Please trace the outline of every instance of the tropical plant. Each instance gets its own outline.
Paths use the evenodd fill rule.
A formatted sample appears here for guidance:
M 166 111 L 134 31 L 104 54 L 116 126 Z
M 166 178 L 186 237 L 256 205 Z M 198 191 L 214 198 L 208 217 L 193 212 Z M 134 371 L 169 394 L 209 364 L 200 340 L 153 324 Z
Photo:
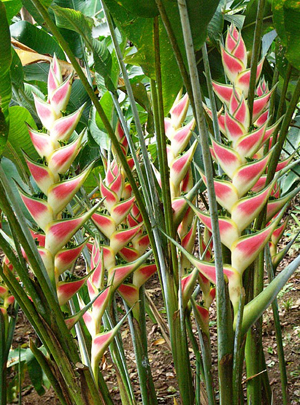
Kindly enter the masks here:
M 2 161 L 0 167 L 0 206 L 4 220 L 0 235 L 0 245 L 6 256 L 0 271 L 0 333 L 8 342 L 1 346 L 0 366 L 5 370 L 15 322 L 11 309 L 13 299 L 21 307 L 42 343 L 42 349 L 30 341 L 30 347 L 62 404 L 114 404 L 114 399 L 105 381 L 102 360 L 108 348 L 116 374 L 116 380 L 123 405 L 138 403 L 127 365 L 120 327 L 128 319 L 136 360 L 142 404 L 158 404 L 148 352 L 146 312 L 158 322 L 170 343 L 178 387 L 178 401 L 185 405 L 208 403 L 222 403 L 243 404 L 242 379 L 245 360 L 247 379 L 247 401 L 254 404 L 271 403 L 271 391 L 264 365 L 261 316 L 272 303 L 280 366 L 283 404 L 287 404 L 287 380 L 276 296 L 300 263 L 299 256 L 276 276 L 276 270 L 294 241 L 278 253 L 277 246 L 287 224 L 286 213 L 292 198 L 299 193 L 297 148 L 289 149 L 300 91 L 299 60 L 296 43 L 298 33 L 295 22 L 299 17 L 293 2 L 272 1 L 273 13 L 268 1 L 159 1 L 143 2 L 134 0 L 76 1 L 25 0 L 15 2 L 0 2 L 0 93 L 1 99 L 0 121 Z M 150 303 L 145 286 L 146 281 L 157 271 L 166 314 L 165 322 Z M 215 297 L 217 313 L 218 361 L 218 384 L 214 383 L 210 330 L 210 308 Z M 3 372 L 0 389 L 1 404 L 6 404 L 5 377 Z M 23 4 L 31 15 L 30 21 L 21 20 L 18 13 Z M 74 272 L 76 260 L 84 259 L 84 274 Z M 195 352 L 196 372 L 191 366 L 189 348 Z M 264 286 L 265 269 L 270 283 Z M 275 30 L 270 19 L 273 14 Z M 280 159 L 284 147 L 286 155 Z

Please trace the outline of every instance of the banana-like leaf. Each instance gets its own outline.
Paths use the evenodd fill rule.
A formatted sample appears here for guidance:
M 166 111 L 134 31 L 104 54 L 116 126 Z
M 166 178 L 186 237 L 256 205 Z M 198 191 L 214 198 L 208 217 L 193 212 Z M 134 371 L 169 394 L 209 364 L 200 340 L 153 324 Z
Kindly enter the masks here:
M 257 296 L 244 307 L 243 319 L 241 329 L 243 335 L 246 334 L 250 327 L 254 324 L 256 320 L 260 318 L 266 309 L 273 301 L 277 296 L 279 292 L 284 286 L 288 280 L 297 269 L 300 265 L 300 256 L 299 256 L 291 262 L 284 270 L 282 270 L 276 278 Z M 234 320 L 234 327 L 235 329 L 237 318 L 237 314 Z

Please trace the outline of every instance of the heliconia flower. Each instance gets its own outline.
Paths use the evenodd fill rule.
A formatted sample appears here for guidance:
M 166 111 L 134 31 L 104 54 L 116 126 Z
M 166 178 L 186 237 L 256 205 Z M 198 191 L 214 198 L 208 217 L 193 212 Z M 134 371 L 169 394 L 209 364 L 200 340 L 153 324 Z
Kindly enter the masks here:
M 289 162 L 290 163 L 294 156 L 294 154 L 293 154 L 286 159 L 282 161 L 281 161 L 277 164 L 276 171 L 276 172 L 281 170 L 288 166 Z
M 243 158 L 252 158 L 254 154 L 258 151 L 264 141 L 267 123 L 266 123 L 259 128 L 243 136 L 236 142 L 235 149 L 239 155 Z
M 286 219 L 283 223 L 274 230 L 272 235 L 271 240 L 274 245 L 278 245 L 277 244 L 282 236 L 284 231 L 286 228 L 288 223 L 288 219 Z
M 85 107 L 85 104 L 78 109 L 78 110 L 71 114 L 67 116 L 62 117 L 56 120 L 51 128 L 50 133 L 50 137 L 54 142 L 57 141 L 68 141 L 70 137 L 74 131 L 81 117 L 83 111 Z
M 171 118 L 171 122 L 174 129 L 178 129 L 183 121 L 186 115 L 189 103 L 189 101 L 187 93 L 181 99 L 181 93 L 179 93 L 170 111 Z
M 237 78 L 239 74 L 240 73 L 244 71 L 246 67 L 244 63 L 238 58 L 229 52 L 221 45 L 221 52 L 222 60 L 224 68 L 226 75 L 231 82 L 235 83 Z
M 238 192 L 240 197 L 244 196 L 253 186 L 257 181 L 260 176 L 265 170 L 271 156 L 272 151 L 260 160 L 249 163 L 242 166 L 234 172 L 232 179 L 232 183 L 236 188 Z
M 108 286 L 98 297 L 94 302 L 92 308 L 92 315 L 95 323 L 99 325 L 101 321 L 102 317 L 111 298 L 112 292 L 112 286 Z M 88 289 L 91 300 L 92 299 L 96 297 L 98 293 L 98 289 L 96 289 L 92 294 L 92 285 L 89 281 L 88 284 Z
M 197 223 L 194 219 L 191 227 L 187 234 L 182 237 L 181 238 L 181 245 L 190 253 L 192 253 L 194 246 L 195 239 L 197 227 L 196 226 Z M 183 255 L 181 258 L 181 267 L 182 269 L 186 269 L 190 268 L 190 263 L 187 258 Z
M 113 220 L 115 221 L 116 225 L 118 225 L 126 218 L 133 206 L 135 199 L 134 195 L 127 200 L 119 202 L 112 208 L 110 213 Z
M 147 265 L 143 265 L 141 266 L 134 272 L 133 277 L 133 284 L 138 288 L 145 284 L 148 279 L 157 271 L 157 267 L 156 264 L 151 264 Z
M 204 333 L 208 336 L 209 336 L 209 310 L 203 306 L 196 304 L 196 307 L 195 316 L 198 323 L 199 324 L 202 331 Z
M 170 180 L 172 188 L 173 191 L 174 189 L 174 197 L 176 197 L 177 192 L 180 182 L 183 180 L 188 170 L 192 160 L 197 147 L 197 142 L 196 140 L 187 152 L 186 152 L 181 156 L 177 158 L 171 163 L 170 168 Z
M 204 300 L 203 305 L 201 305 L 195 304 L 195 310 L 196 308 L 195 316 L 198 323 L 199 323 L 202 330 L 208 337 L 209 333 L 209 308 L 211 305 L 213 300 L 214 300 L 216 293 L 216 289 L 214 288 L 210 288 L 209 286 L 209 290 L 206 295 L 205 293 L 204 296 Z
M 225 128 L 225 134 L 231 142 L 232 141 L 234 145 L 236 141 L 240 138 L 247 133 L 247 128 L 245 128 L 243 124 L 237 119 L 227 111 L 225 111 L 225 122 L 224 120 Z
M 236 223 L 229 218 L 223 217 L 219 217 L 219 223 L 220 235 L 222 243 L 230 249 L 235 240 L 240 237 L 240 232 Z M 191 204 L 192 208 L 198 217 L 209 230 L 212 231 L 211 219 L 209 215 L 203 212 Z
M 233 149 L 224 145 L 225 144 L 221 144 L 214 140 L 212 140 L 213 147 L 214 151 L 214 155 L 216 158 L 218 162 L 226 174 L 231 178 L 232 178 L 235 172 L 242 166 L 243 162 L 241 159 L 240 155 Z
M 84 306 L 82 304 L 82 308 L 77 313 L 66 318 L 65 317 L 65 322 L 69 330 L 82 318 L 83 318 L 88 310 L 94 302 L 98 296 L 96 296 L 93 301 L 92 299 L 88 304 Z
M 56 75 L 52 64 L 51 64 L 49 69 L 48 80 L 48 101 L 53 93 L 60 85 L 62 81 L 61 72 L 59 76 Z M 59 73 L 58 70 L 60 71 L 60 69 L 56 69 L 57 73 Z M 56 63 L 58 66 L 58 62 L 57 61 L 53 63 Z
M 239 97 L 239 95 L 234 88 L 229 104 L 229 108 L 228 111 L 236 121 L 238 121 L 245 131 L 248 131 L 250 123 L 250 115 L 247 102 L 243 96 Z M 225 128 L 227 125 L 226 120 L 227 122 L 226 113 L 225 116 Z M 225 108 L 225 112 L 227 110 L 226 106 Z
M 93 370 L 97 368 L 100 361 L 103 356 L 105 351 L 109 345 L 113 340 L 121 325 L 123 321 L 123 320 L 118 324 L 111 330 L 107 332 L 100 333 L 95 336 L 92 341 L 91 360 L 91 362 Z M 96 375 L 95 371 L 94 372 Z
M 238 306 L 240 293 L 242 286 L 242 278 L 240 273 L 233 267 L 225 264 L 223 267 L 223 274 L 227 277 L 229 290 L 230 298 L 233 304 L 234 309 L 237 310 Z M 211 282 L 216 284 L 216 269 L 214 263 L 209 263 L 205 261 L 200 260 L 195 257 L 187 251 L 178 243 L 174 240 L 168 237 L 177 247 L 188 259 L 200 272 L 203 276 Z
M 45 230 L 49 222 L 53 221 L 54 217 L 54 214 L 52 209 L 48 202 L 42 199 L 32 197 L 19 188 L 19 192 L 24 203 L 27 209 L 39 227 Z
M 92 219 L 93 221 L 97 227 L 106 237 L 110 239 L 111 235 L 115 232 L 116 226 L 116 224 L 114 220 L 108 215 L 101 214 L 97 213 L 96 213 L 92 215 Z
M 97 206 L 91 209 L 91 210 L 79 217 L 72 219 L 64 220 L 60 220 L 54 221 L 48 224 L 46 231 L 46 235 L 45 248 L 49 250 L 53 255 L 56 255 L 62 247 L 66 245 L 66 244 L 80 227 L 88 220 L 97 208 Z
M 266 220 L 268 221 L 276 215 L 286 203 L 287 203 L 300 191 L 300 187 L 297 187 L 297 188 L 284 196 L 280 198 L 274 200 L 270 200 L 267 205 L 267 211 Z
M 80 288 L 84 285 L 90 275 L 91 274 L 87 274 L 87 275 L 75 281 L 61 281 L 57 283 L 57 293 L 59 304 L 59 305 L 63 305 L 67 303 L 72 297 L 72 296 L 78 292 Z
M 38 115 L 44 127 L 49 131 L 50 131 L 54 123 L 59 117 L 54 110 L 51 104 L 48 103 L 44 101 L 38 97 L 33 93 L 33 96 L 36 109 Z
M 251 71 L 247 66 L 247 52 L 241 35 L 233 24 L 227 31 L 225 46 L 221 46 L 221 54 L 225 72 L 232 85 L 213 82 L 214 91 L 224 105 L 218 112 L 218 120 L 221 133 L 225 135 L 222 144 L 211 137 L 211 145 L 210 149 L 213 160 L 220 165 L 223 170 L 222 178 L 214 178 L 214 185 L 217 201 L 228 213 L 219 217 L 219 225 L 221 241 L 231 252 L 231 262 L 232 266 L 224 265 L 224 275 L 228 277 L 230 298 L 236 312 L 238 308 L 239 298 L 242 286 L 242 275 L 244 271 L 255 259 L 263 248 L 276 234 L 276 227 L 281 216 L 282 212 L 265 228 L 260 231 L 242 236 L 246 228 L 252 224 L 267 204 L 267 221 L 274 217 L 278 212 L 290 199 L 292 194 L 280 198 L 280 186 L 274 179 L 266 188 L 266 177 L 267 166 L 273 150 L 269 147 L 269 152 L 265 155 L 266 143 L 270 143 L 271 137 L 276 137 L 282 118 L 270 126 L 269 121 L 269 103 L 276 86 L 269 91 L 268 85 L 264 79 L 259 82 L 254 99 L 253 106 L 252 123 L 250 128 L 250 115 L 247 101 Z M 183 222 L 176 228 L 181 240 L 181 245 L 173 241 L 189 262 L 200 271 L 199 281 L 203 297 L 209 303 L 210 282 L 216 283 L 216 271 L 213 263 L 207 263 L 213 259 L 213 252 L 211 246 L 204 252 L 209 242 L 200 236 L 200 253 L 207 261 L 200 261 L 192 256 L 189 247 L 184 238 L 190 228 L 186 227 L 182 233 Z M 172 126 L 172 119 L 165 119 L 165 130 L 170 142 L 168 146 L 168 156 L 170 168 L 175 158 L 172 142 L 175 132 Z M 212 231 L 210 215 L 195 207 L 192 203 L 185 200 L 204 225 L 206 230 Z M 177 193 L 178 198 L 172 200 L 174 222 L 175 224 L 185 208 L 183 201 L 184 197 Z M 257 83 L 262 70 L 264 58 L 257 65 L 256 79 Z M 277 171 L 287 166 L 293 157 L 278 164 Z M 208 316 L 207 307 L 202 311 L 207 323 Z M 212 111 L 204 105 L 205 110 L 212 119 Z M 200 171 L 201 177 L 206 185 L 207 180 L 205 175 Z M 271 240 L 270 245 L 274 252 L 274 244 Z M 271 196 L 276 196 L 274 200 L 269 200 Z
M 256 90 L 256 94 L 259 98 L 260 97 L 265 94 L 269 91 L 268 84 L 265 80 L 266 79 L 262 78 L 259 83 Z
M 249 197 L 245 197 L 237 201 L 232 208 L 231 213 L 231 218 L 237 226 L 241 233 L 258 215 L 264 207 L 270 195 L 273 185 L 274 184 L 270 184 L 264 191 L 259 192 L 259 193 Z
M 55 142 L 49 137 L 49 135 L 44 133 L 38 132 L 34 130 L 27 124 L 29 134 L 32 142 L 36 150 L 40 156 L 41 157 L 50 156 L 51 154 L 57 146 Z
M 71 77 L 70 77 L 66 79 L 64 83 L 63 83 L 51 93 L 49 100 L 52 107 L 53 108 L 56 115 L 59 116 L 60 113 L 65 110 L 69 101 L 70 96 L 71 92 Z
M 213 81 L 212 82 L 214 91 L 220 100 L 221 100 L 228 108 L 230 100 L 232 96 L 233 91 L 233 87 L 230 85 L 223 84 Z
M 52 153 L 47 154 L 48 159 L 48 167 L 52 173 L 60 174 L 64 174 L 70 167 L 76 157 L 78 152 L 81 145 L 82 139 L 85 132 L 84 130 L 75 141 L 65 146 L 58 149 Z
M 230 182 L 225 180 L 214 180 L 214 187 L 218 203 L 223 207 L 230 213 L 234 204 L 237 202 L 239 197 L 238 192 L 234 185 Z M 201 176 L 205 184 L 207 184 L 207 181 L 205 176 L 203 172 L 200 171 Z
M 127 262 L 131 262 L 137 260 L 139 256 L 139 253 L 134 249 L 129 247 L 125 247 L 121 249 L 118 254 L 119 254 L 121 258 Z
M 184 151 L 191 137 L 193 129 L 194 129 L 196 124 L 195 119 L 192 119 L 187 125 L 181 128 L 177 129 L 177 130 L 173 135 L 171 138 L 172 150 L 174 156 L 177 156 Z
M 31 229 L 30 228 L 30 232 L 34 240 L 36 240 L 39 246 L 44 247 L 45 245 L 45 235 L 40 233 L 35 232 Z
M 34 163 L 28 156 L 24 155 L 28 168 L 32 176 L 36 183 L 43 193 L 47 195 L 49 188 L 59 179 L 56 179 L 48 167 L 40 164 Z
M 275 85 L 268 93 L 263 94 L 257 98 L 254 99 L 253 106 L 253 121 L 256 121 L 266 109 L 268 107 L 268 103 L 272 94 L 274 91 L 276 87 Z
M 250 77 L 251 69 L 249 68 L 239 74 L 235 82 L 235 84 L 236 88 L 242 92 L 243 92 L 244 96 L 248 97 L 249 86 L 250 82 Z M 257 82 L 261 74 L 264 61 L 264 59 L 263 59 L 258 63 L 256 77 L 256 82 Z
M 236 240 L 231 248 L 232 256 L 231 254 L 232 262 L 232 266 L 236 269 L 241 273 L 251 264 L 262 250 L 270 238 L 280 219 L 278 218 L 269 225 L 269 226 L 262 230 L 250 235 L 243 236 Z
M 113 250 L 116 254 L 117 253 L 130 242 L 133 237 L 138 233 L 143 225 L 143 223 L 141 223 L 141 224 L 123 231 L 116 231 L 111 235 L 110 240 L 110 246 Z
M 48 203 L 52 209 L 55 216 L 65 208 L 65 207 L 72 199 L 79 189 L 83 184 L 90 172 L 93 166 L 93 163 L 89 167 L 77 176 L 65 181 L 56 184 L 51 186 L 48 190 Z
M 87 241 L 84 241 L 84 242 L 77 246 L 73 248 L 63 249 L 58 252 L 55 257 L 55 261 L 54 263 L 55 267 L 55 271 L 60 275 L 61 274 L 66 270 L 70 268 L 80 255 L 83 249 L 86 245 Z
M 139 299 L 139 288 L 132 284 L 121 284 L 118 289 L 118 292 L 123 299 L 130 308 L 134 307 L 133 308 L 132 312 L 135 319 L 139 319 L 139 312 L 140 310 L 138 301 Z
M 129 275 L 140 267 L 143 263 L 149 256 L 151 253 L 151 251 L 149 251 L 135 261 L 124 265 L 120 265 L 115 267 L 111 269 L 109 269 L 108 276 L 108 283 L 112 283 L 113 285 L 113 289 L 117 289 Z

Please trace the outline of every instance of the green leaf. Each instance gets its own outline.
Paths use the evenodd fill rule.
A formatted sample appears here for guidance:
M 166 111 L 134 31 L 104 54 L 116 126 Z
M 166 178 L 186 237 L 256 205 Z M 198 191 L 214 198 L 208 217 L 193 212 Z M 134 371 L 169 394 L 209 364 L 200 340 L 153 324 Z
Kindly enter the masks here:
M 226 0 L 222 0 L 219 4 L 216 11 L 208 25 L 207 29 L 209 38 L 212 43 L 216 46 L 219 46 L 218 42 L 219 42 L 221 38 L 224 25 L 224 22 L 223 9 L 225 6 L 227 1 Z
M 12 60 L 10 72 L 11 72 L 11 80 L 13 84 L 19 88 L 24 89 L 24 73 L 22 64 L 20 59 L 13 47 L 12 49 Z
M 19 12 L 22 6 L 22 4 L 21 0 L 3 0 L 6 10 L 8 23 L 9 22 L 10 22 L 13 17 Z
M 91 117 L 90 121 L 89 122 L 89 127 L 91 135 L 95 142 L 102 148 L 106 150 L 110 149 L 109 148 L 109 139 L 107 133 L 100 129 L 96 123 L 96 112 L 95 108 L 92 108 Z
M 36 10 L 34 5 L 32 4 L 31 0 L 21 0 L 23 5 L 26 9 L 31 15 L 38 24 L 42 26 L 44 25 L 44 21 L 37 10 Z M 52 0 L 41 0 L 41 2 L 47 9 L 49 6 L 52 2 Z
M 112 122 L 113 114 L 113 102 L 111 94 L 107 91 L 102 97 L 101 96 L 100 103 L 109 121 Z M 96 123 L 98 127 L 102 132 L 106 132 L 106 129 L 98 113 L 97 113 L 95 119 L 96 117 Z
M 291 262 L 284 270 L 282 270 L 276 278 L 258 295 L 244 307 L 244 311 L 242 325 L 241 329 L 243 334 L 247 333 L 250 327 L 254 324 L 256 320 L 260 318 L 266 309 L 274 300 L 279 292 L 283 287 L 291 276 L 296 271 L 300 264 L 300 256 L 299 256 Z M 236 316 L 234 322 L 234 328 L 236 324 Z
M 295 68 L 300 69 L 300 54 L 299 50 L 300 36 L 300 32 L 299 28 L 300 24 L 300 11 L 299 2 L 296 0 L 288 0 L 284 1 L 280 0 L 273 0 L 273 12 L 274 16 L 273 18 L 275 27 L 277 32 L 283 43 L 286 47 L 286 57 L 288 60 Z
M 18 205 L 21 209 L 24 216 L 30 221 L 32 221 L 32 218 L 24 204 L 20 196 L 20 194 L 16 186 L 15 181 L 22 187 L 22 189 L 28 193 L 30 193 L 30 190 L 26 183 L 24 182 L 19 173 L 14 163 L 8 159 L 4 157 L 3 157 L 0 164 L 5 172 L 7 177 L 14 196 L 18 203 Z
M 20 21 L 10 26 L 11 36 L 23 44 L 29 47 L 39 53 L 52 55 L 55 53 L 58 58 L 62 60 L 66 60 L 64 53 L 59 45 L 53 36 L 49 35 L 46 31 L 26 21 Z
M 155 62 L 154 39 L 153 20 L 149 18 L 142 18 L 137 16 L 121 5 L 120 1 L 110 0 L 106 0 L 106 4 L 119 28 L 125 33 L 128 38 L 136 47 L 138 51 L 134 54 L 126 57 L 125 61 L 128 63 L 141 66 L 145 74 L 150 78 L 155 79 Z M 163 93 L 165 104 L 164 106 L 166 114 L 169 111 L 182 85 L 182 81 L 174 55 L 173 50 L 164 27 L 160 20 L 160 49 L 162 76 Z M 188 8 L 191 24 L 195 50 L 199 50 L 205 41 L 207 33 L 207 27 L 218 5 L 219 0 L 205 1 L 207 0 L 188 0 Z M 182 54 L 185 60 L 185 50 L 178 9 L 177 2 L 164 0 L 164 5 Z
M 248 52 L 252 50 L 254 34 L 255 29 L 257 12 L 258 0 L 251 0 L 247 3 L 246 16 L 242 32 L 242 36 L 244 41 Z M 266 0 L 263 16 L 263 35 L 267 32 L 273 24 L 272 19 L 271 4 Z
M 93 53 L 96 72 L 104 77 L 107 88 L 112 91 L 115 89 L 110 76 L 111 66 L 111 59 L 110 54 L 104 44 L 105 43 L 94 39 L 92 36 L 93 21 L 91 18 L 87 17 L 79 11 L 73 10 L 68 8 L 64 8 L 54 5 L 52 8 L 55 14 L 56 20 L 56 24 L 60 27 L 77 32 L 85 42 L 87 46 Z
M 130 12 L 135 15 L 139 17 L 151 18 L 156 16 L 160 14 L 157 8 L 155 0 L 139 1 L 141 0 L 119 0 L 118 3 Z
M 33 159 L 37 159 L 39 157 L 31 141 L 26 124 L 27 123 L 34 128 L 36 128 L 35 123 L 31 115 L 26 108 L 18 106 L 14 106 L 9 108 L 10 117 L 11 119 L 9 131 L 8 141 L 3 152 L 3 155 L 10 159 L 17 165 L 18 169 L 22 174 L 24 170 L 28 172 L 27 166 L 23 156 L 22 149 Z
M 8 108 L 12 95 L 10 73 L 10 67 L 12 59 L 11 50 L 11 45 L 9 28 L 7 20 L 5 7 L 2 1 L 0 1 L 0 157 L 7 140 L 9 127 L 9 113 Z
M 30 378 L 31 381 L 35 389 L 40 396 L 42 396 L 45 392 L 45 390 L 42 384 L 43 380 L 43 372 L 41 367 L 34 355 L 30 349 L 26 349 L 26 358 L 27 368 Z

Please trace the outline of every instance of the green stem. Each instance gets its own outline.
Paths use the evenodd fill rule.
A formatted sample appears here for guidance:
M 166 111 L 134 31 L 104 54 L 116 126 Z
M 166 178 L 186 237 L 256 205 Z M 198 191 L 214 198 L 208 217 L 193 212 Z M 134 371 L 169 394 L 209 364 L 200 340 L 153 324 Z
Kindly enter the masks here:
M 129 375 L 126 363 L 126 360 L 122 342 L 118 333 L 117 333 L 114 339 L 110 345 L 110 351 L 113 361 L 116 366 L 117 374 L 119 385 L 120 392 L 122 399 L 122 403 L 130 405 L 136 405 L 134 394 Z M 105 323 L 104 325 L 109 329 L 113 329 L 117 323 L 115 316 L 114 306 L 111 305 L 110 312 L 109 314 L 107 310 L 103 319 Z
M 254 401 L 261 401 L 261 377 L 260 373 L 262 369 L 262 320 L 260 317 L 256 322 L 248 333 L 246 343 L 246 358 L 247 378 L 250 378 L 247 385 L 247 396 L 249 404 L 256 403 L 260 403 Z M 254 276 L 253 295 L 254 297 L 258 296 L 263 289 L 264 267 L 264 256 L 262 251 L 254 263 Z M 259 355 L 253 357 L 253 353 L 258 353 Z M 251 378 L 254 375 L 258 376 L 254 378 Z
M 276 89 L 275 89 L 272 94 L 270 99 L 269 106 L 269 114 L 271 118 L 271 119 L 270 123 L 274 123 L 277 118 L 277 116 L 275 120 L 275 109 L 276 93 Z M 272 89 L 278 82 L 279 76 L 279 72 L 277 66 L 275 66 L 273 75 L 272 84 Z M 276 140 L 276 137 L 275 138 Z
M 204 372 L 203 365 L 199 349 L 198 344 L 193 331 L 190 316 L 186 316 L 186 322 L 188 334 L 189 339 L 192 345 L 193 350 L 196 360 L 196 370 L 195 381 L 196 379 L 195 386 L 195 397 L 196 405 L 201 405 L 201 375 L 203 380 L 205 379 L 204 376 Z
M 195 107 L 194 98 L 192 90 L 190 78 L 188 72 L 186 68 L 182 54 L 178 45 L 178 43 L 172 27 L 163 3 L 162 0 L 155 0 L 162 20 L 169 38 L 178 66 L 191 104 L 195 116 Z
M 6 241 L 2 241 L 3 245 L 13 261 L 16 263 L 18 271 L 22 274 L 22 280 L 32 297 L 39 312 L 55 332 L 59 341 L 65 352 L 69 354 L 71 359 L 75 364 L 78 360 L 78 355 L 76 346 L 68 330 L 54 292 L 45 268 L 26 223 L 22 212 L 16 201 L 10 186 L 1 166 L 0 167 L 0 174 L 1 180 L 0 184 L 1 202 L 2 207 L 5 207 L 5 212 L 9 219 L 10 225 L 14 230 L 22 247 L 23 247 L 36 277 L 43 292 L 43 303 L 38 294 L 29 278 L 27 273 L 15 259 L 13 254 Z M 7 196 L 10 198 L 11 206 L 8 201 Z
M 244 306 L 245 298 L 245 291 L 243 290 L 240 297 L 239 307 L 238 311 L 237 320 L 237 324 L 235 332 L 234 344 L 233 365 L 233 392 L 232 405 L 239 405 L 241 402 L 241 390 L 242 376 L 243 368 L 242 370 L 243 361 L 244 347 L 242 344 L 242 340 L 241 327 L 242 323 Z
M 261 43 L 263 24 L 263 16 L 265 4 L 265 0 L 259 0 L 258 2 L 257 11 L 256 22 L 255 26 L 254 39 L 252 50 L 251 62 L 250 63 L 251 68 L 249 88 L 248 99 L 248 104 L 250 116 L 250 126 L 252 122 L 253 105 L 255 92 L 258 61 L 259 60 Z
M 277 111 L 276 120 L 277 120 L 282 116 L 285 104 L 286 99 L 286 95 L 290 81 L 291 74 L 292 70 L 292 67 L 290 63 L 288 63 L 288 65 L 286 69 L 286 72 L 282 89 L 280 97 L 280 99 Z M 276 141 L 276 137 L 274 137 L 273 136 L 273 141 L 274 139 L 275 138 L 275 143 Z M 273 147 L 273 142 L 272 145 Z
M 200 135 L 201 145 L 205 170 L 205 174 L 207 178 L 207 186 L 212 227 L 215 254 L 217 297 L 217 313 L 218 335 L 218 356 L 219 368 L 218 366 L 220 385 L 220 401 L 221 405 L 230 403 L 232 396 L 232 372 L 229 359 L 232 355 L 233 347 L 233 333 L 230 324 L 230 320 L 231 316 L 228 310 L 228 300 L 223 272 L 222 250 L 219 229 L 217 204 L 214 189 L 213 174 L 213 170 L 209 148 L 207 128 L 202 103 L 202 97 L 193 43 L 187 8 L 186 0 L 178 0 L 178 4 L 189 68 L 195 103 L 196 115 L 196 119 Z
M 154 39 L 155 61 L 155 67 L 157 90 L 157 104 L 158 116 L 155 117 L 155 121 L 157 140 L 159 161 L 162 189 L 162 197 L 165 217 L 166 233 L 171 236 L 174 238 L 176 230 L 175 229 L 173 219 L 172 204 L 170 190 L 170 183 L 168 163 L 166 137 L 164 127 L 164 112 L 162 88 L 161 66 L 160 55 L 159 23 L 158 17 L 154 17 Z M 171 258 L 172 260 L 169 266 L 169 269 L 173 275 L 177 285 L 179 281 L 177 277 L 178 273 L 176 249 L 173 244 L 169 244 L 170 248 Z M 154 109 L 154 113 L 156 113 L 156 109 Z
M 245 354 L 247 375 L 247 401 L 248 405 L 257 404 L 261 404 L 261 378 L 260 374 L 261 356 L 261 351 L 256 352 L 258 346 L 260 350 L 259 341 L 260 343 L 259 333 L 254 326 L 248 332 L 246 340 Z M 255 352 L 255 356 L 253 355 Z
M 6 357 L 4 352 L 6 347 L 4 343 L 5 342 L 6 328 L 6 322 L 3 314 L 1 310 L 0 311 L 0 337 L 2 344 L 1 342 L 0 351 L 0 373 L 1 371 L 0 380 L 0 405 L 5 405 L 7 404 L 6 395 L 6 382 L 7 366 L 6 368 L 7 361 L 7 357 Z
M 4 273 L 0 267 L 0 274 L 12 293 L 15 297 L 30 323 L 34 328 L 50 354 L 53 356 L 54 360 L 61 371 L 63 377 L 68 388 L 68 393 L 71 403 L 75 405 L 85 405 L 80 392 L 80 385 L 77 383 L 75 374 L 70 363 L 67 359 L 65 354 L 57 342 L 50 333 L 50 328 L 46 329 L 45 324 L 42 320 L 23 289 L 10 271 Z M 97 405 L 99 402 L 95 402 Z
M 30 278 L 26 268 L 24 268 L 16 258 L 11 247 L 0 233 L 0 245 L 3 251 L 13 266 L 18 275 L 24 284 L 24 286 L 27 290 L 33 301 L 39 310 L 42 308 L 42 313 L 46 311 L 46 310 Z M 2 208 L 6 203 L 6 197 L 4 193 L 2 195 L 2 204 L 3 202 Z M 4 211 L 6 215 L 10 222 L 11 215 L 5 209 Z M 2 191 L 2 187 L 0 182 L 0 194 Z
M 16 200 L 2 167 L 0 165 L 0 182 L 1 204 L 3 211 L 4 209 L 6 214 L 9 218 L 9 221 L 26 253 L 28 259 L 34 272 L 40 283 L 50 307 L 50 295 L 55 296 L 55 292 L 49 278 L 36 246 L 29 231 L 26 221 L 17 201 Z M 43 316 L 47 317 L 47 313 L 37 299 L 36 303 L 39 307 L 39 311 Z M 34 297 L 37 297 L 36 293 Z
M 208 91 L 211 107 L 213 120 L 214 136 L 216 140 L 220 143 L 222 142 L 219 128 L 217 112 L 215 96 L 213 89 L 212 82 L 211 72 L 210 67 L 208 55 L 206 41 L 202 47 L 202 49 L 203 61 L 204 65 L 206 80 Z
M 262 387 L 262 400 L 263 405 L 272 405 L 273 399 L 273 395 L 272 390 L 270 385 L 269 376 L 267 370 L 267 366 L 265 361 L 265 357 L 263 349 L 263 347 L 261 347 L 261 352 L 262 364 L 261 368 L 263 372 L 261 373 Z
M 206 41 L 202 47 L 202 50 L 203 60 L 205 71 L 206 80 L 208 91 L 211 107 L 213 122 L 213 126 L 214 136 L 216 140 L 220 143 L 222 143 L 222 141 L 220 133 L 218 120 L 216 103 L 215 96 L 213 89 L 212 80 L 209 61 L 208 56 Z M 218 172 L 220 176 L 223 172 L 223 171 L 219 163 L 218 164 Z
M 145 299 L 144 292 L 142 288 L 142 292 L 140 289 L 140 301 L 139 320 L 135 319 L 131 313 L 128 318 L 134 349 L 136 361 L 137 369 L 139 377 L 139 384 L 141 392 L 142 401 L 143 405 L 156 405 L 158 404 L 153 381 L 151 371 L 148 355 L 147 346 L 147 334 L 146 330 L 145 307 L 144 303 Z M 127 305 L 125 304 L 126 311 L 128 311 Z
M 203 362 L 203 368 L 205 379 L 205 384 L 208 397 L 208 405 L 215 405 L 216 401 L 215 402 L 215 397 L 212 376 L 212 365 L 211 360 L 212 356 L 211 351 L 210 336 L 209 331 L 206 333 L 201 330 L 199 323 L 197 320 L 197 311 L 194 300 L 192 298 L 192 305 L 196 323 L 200 344 Z
M 281 328 L 279 315 L 278 308 L 278 302 L 276 297 L 272 304 L 272 308 L 275 328 L 276 339 L 280 373 L 281 379 L 282 395 L 283 405 L 287 405 L 288 403 L 287 375 L 286 370 L 284 352 L 283 345 Z M 268 276 L 269 284 L 274 280 L 274 269 L 272 263 L 270 253 L 270 251 L 267 246 L 265 249 L 265 257 Z
M 34 341 L 30 341 L 30 348 L 31 350 L 41 367 L 45 373 L 48 379 L 56 394 L 62 405 L 71 405 L 69 401 L 66 399 L 60 386 L 56 378 L 52 372 L 46 359 L 42 352 L 37 348 L 33 342 Z
M 147 181 L 146 183 L 143 173 L 140 171 L 138 171 L 140 181 L 143 186 L 143 188 L 145 199 L 149 200 L 157 201 L 157 197 L 155 191 L 153 174 L 146 145 L 140 120 L 132 88 L 126 68 L 124 60 L 116 35 L 113 24 L 112 19 L 104 1 L 102 0 L 103 8 L 110 32 L 118 60 L 119 66 L 121 70 L 128 95 L 129 100 L 133 114 L 143 158 L 144 164 L 146 169 Z M 134 144 L 131 142 L 132 146 Z

